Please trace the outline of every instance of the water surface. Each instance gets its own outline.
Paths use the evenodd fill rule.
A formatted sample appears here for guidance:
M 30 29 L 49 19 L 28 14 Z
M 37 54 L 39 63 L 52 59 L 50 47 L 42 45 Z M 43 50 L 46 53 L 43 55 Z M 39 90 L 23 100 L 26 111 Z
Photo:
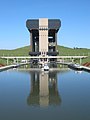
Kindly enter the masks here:
M 68 71 L 55 71 L 49 72 L 31 71 L 27 70 L 29 71 L 22 70 L 24 71 L 16 70 L 8 70 L 10 71 L 6 71 L 0 72 L 0 120 L 45 120 L 61 120 L 90 120 L 90 73 L 85 72 L 79 73 L 70 70 Z

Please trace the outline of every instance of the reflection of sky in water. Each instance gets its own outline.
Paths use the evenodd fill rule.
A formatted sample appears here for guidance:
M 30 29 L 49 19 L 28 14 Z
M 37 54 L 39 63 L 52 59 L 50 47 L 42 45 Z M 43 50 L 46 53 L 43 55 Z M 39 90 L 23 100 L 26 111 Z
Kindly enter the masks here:
M 9 72 L 5 71 L 0 73 L 0 120 L 11 120 L 13 119 L 18 120 L 22 119 L 23 120 L 28 120 L 33 119 L 33 120 L 37 119 L 41 120 L 43 119 L 51 120 L 49 119 L 56 120 L 83 120 L 90 120 L 90 74 L 86 72 L 78 73 L 74 71 L 70 71 L 54 72 L 43 74 L 38 72 L 34 72 L 26 71 L 14 71 L 10 70 Z
M 68 73 L 64 75 L 63 73 L 60 78 L 60 75 L 58 75 L 58 86 L 59 92 L 62 98 L 62 108 L 66 110 L 69 115 L 71 111 L 72 115 L 74 114 L 74 117 L 77 119 L 78 116 L 80 120 L 82 119 L 80 118 L 84 119 L 86 118 L 88 120 L 90 119 L 89 112 L 90 114 L 90 107 L 89 109 L 90 103 L 90 93 L 89 95 L 90 91 L 90 74 L 88 73 L 83 72 L 79 74 L 74 71 L 72 71 L 68 72 Z

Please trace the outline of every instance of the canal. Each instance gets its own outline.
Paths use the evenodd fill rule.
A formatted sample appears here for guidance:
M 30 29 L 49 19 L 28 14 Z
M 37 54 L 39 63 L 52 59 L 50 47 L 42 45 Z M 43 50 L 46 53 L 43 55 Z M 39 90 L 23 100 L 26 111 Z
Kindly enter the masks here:
M 90 120 L 90 73 L 86 72 L 78 72 L 71 70 L 64 70 L 56 71 L 44 72 L 38 71 L 22 70 L 17 69 L 15 70 L 11 70 L 0 72 L 0 120 Z

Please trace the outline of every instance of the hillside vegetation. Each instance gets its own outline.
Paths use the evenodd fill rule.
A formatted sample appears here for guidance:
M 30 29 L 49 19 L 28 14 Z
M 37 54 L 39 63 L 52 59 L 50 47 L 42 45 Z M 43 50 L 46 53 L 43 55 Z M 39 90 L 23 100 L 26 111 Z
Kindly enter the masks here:
M 88 56 L 86 55 L 90 55 L 90 49 L 82 48 L 78 48 L 74 49 L 62 46 L 59 46 L 58 44 L 57 48 L 59 52 L 59 55 L 63 56 L 66 55 L 64 56 L 68 55 L 72 56 L 70 55 L 74 56 L 77 55 L 80 56 L 78 55 L 82 56 L 81 55 L 83 56 L 84 55 Z M 30 55 L 28 54 L 30 50 L 30 46 L 24 46 L 26 47 L 19 48 L 12 50 L 0 50 L 0 56 L 26 56 Z
M 74 56 L 79 55 L 77 56 L 81 55 L 80 56 L 86 55 L 84 56 L 90 56 L 90 49 L 82 48 L 74 48 L 74 49 L 62 46 L 57 45 L 59 46 L 57 46 L 59 53 L 59 55 L 63 56 L 67 56 L 65 55 L 70 56 Z M 12 50 L 0 50 L 0 56 L 29 56 L 29 54 L 28 54 L 30 50 L 30 46 L 26 46 L 24 47 Z M 5 60 L 0 59 L 0 63 L 6 64 Z M 90 62 L 90 58 L 86 58 L 88 59 L 83 60 L 83 62 L 88 62 L 86 61 Z
M 24 46 L 26 47 L 19 48 L 12 50 L 0 50 L 0 56 L 28 56 L 28 54 L 30 50 L 30 46 Z
M 66 56 L 70 56 L 68 55 L 73 56 L 80 56 L 78 55 L 83 56 L 83 55 L 86 56 L 90 55 L 90 49 L 82 48 L 73 48 L 75 49 L 71 48 L 70 48 L 62 46 L 58 46 L 59 55 Z

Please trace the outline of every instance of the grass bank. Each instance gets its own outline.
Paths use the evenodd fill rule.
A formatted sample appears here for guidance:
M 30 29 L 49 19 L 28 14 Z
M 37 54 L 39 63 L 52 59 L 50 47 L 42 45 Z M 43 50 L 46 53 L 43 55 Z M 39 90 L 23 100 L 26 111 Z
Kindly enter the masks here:
M 70 48 L 62 46 L 59 46 L 58 44 L 57 48 L 59 52 L 59 55 L 62 56 L 68 56 L 66 55 L 71 56 L 79 56 L 79 55 L 81 56 L 86 55 L 84 56 L 89 56 L 89 57 L 83 60 L 83 63 L 88 62 L 90 62 L 90 53 L 90 49 L 82 48 Z M 0 56 L 29 56 L 29 54 L 28 54 L 30 50 L 30 46 L 27 46 L 19 48 L 12 50 L 0 50 Z M 0 63 L 4 64 L 5 65 L 6 65 L 6 61 L 7 60 L 3 59 L 4 60 L 0 59 Z M 11 60 L 8 62 L 10 63 L 13 61 Z M 76 61 L 78 62 L 77 59 Z

